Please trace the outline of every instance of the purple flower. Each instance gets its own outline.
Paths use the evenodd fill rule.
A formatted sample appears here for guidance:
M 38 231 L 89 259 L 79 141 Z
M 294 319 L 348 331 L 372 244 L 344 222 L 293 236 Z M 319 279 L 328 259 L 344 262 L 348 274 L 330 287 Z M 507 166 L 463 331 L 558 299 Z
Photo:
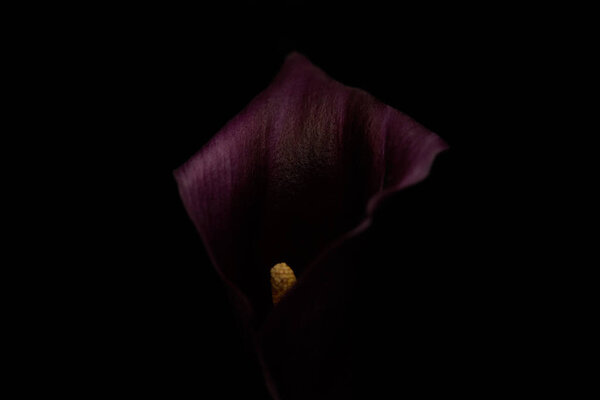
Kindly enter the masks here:
M 346 359 L 348 300 L 355 296 L 360 275 L 355 264 L 356 238 L 368 231 L 374 212 L 384 198 L 426 178 L 436 155 L 448 147 L 442 139 L 412 119 L 361 90 L 347 87 L 332 79 L 298 53 L 291 53 L 269 87 L 228 123 L 196 154 L 175 172 L 182 200 L 203 241 L 217 271 L 230 290 L 235 305 L 260 359 L 270 393 L 276 399 L 335 398 L 350 390 L 352 362 Z M 298 278 L 296 285 L 273 307 L 269 275 L 271 267 L 282 262 L 289 264 Z

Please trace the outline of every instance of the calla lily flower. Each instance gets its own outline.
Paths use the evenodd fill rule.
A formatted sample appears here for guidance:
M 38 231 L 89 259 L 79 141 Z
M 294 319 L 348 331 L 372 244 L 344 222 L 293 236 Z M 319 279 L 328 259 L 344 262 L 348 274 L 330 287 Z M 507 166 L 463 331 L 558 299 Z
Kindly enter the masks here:
M 379 101 L 365 91 L 345 86 L 331 78 L 300 53 L 291 53 L 270 85 L 233 118 L 201 149 L 174 173 L 183 203 L 202 239 L 213 264 L 229 291 L 262 366 L 268 389 L 274 399 L 338 398 L 351 390 L 349 383 L 352 379 L 351 362 L 346 361 L 348 299 L 355 295 L 360 274 L 356 265 L 357 238 L 369 230 L 375 211 L 385 198 L 425 179 L 435 158 L 447 145 L 441 138 L 408 116 Z M 281 262 L 293 270 L 295 284 L 275 301 L 271 288 L 271 269 Z

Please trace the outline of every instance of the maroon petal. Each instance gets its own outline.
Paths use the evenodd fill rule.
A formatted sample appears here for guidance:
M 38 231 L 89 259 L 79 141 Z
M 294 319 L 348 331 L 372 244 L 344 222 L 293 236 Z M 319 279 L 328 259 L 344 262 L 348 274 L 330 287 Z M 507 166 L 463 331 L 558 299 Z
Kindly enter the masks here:
M 327 272 L 322 261 L 329 258 L 349 240 L 368 227 L 374 210 L 385 196 L 421 181 L 426 177 L 436 155 L 448 147 L 442 139 L 402 113 L 380 102 L 364 91 L 342 85 L 329 77 L 300 54 L 292 53 L 270 86 L 218 132 L 211 141 L 175 172 L 183 203 L 200 234 L 218 272 L 235 294 L 235 299 L 256 339 L 273 396 L 293 386 L 284 375 L 286 360 L 277 355 L 289 339 L 280 340 L 276 346 L 271 345 L 275 338 L 288 335 L 290 339 L 300 328 L 286 316 L 287 312 L 304 315 L 305 323 L 318 327 L 322 317 L 307 301 L 317 290 L 320 303 L 336 301 L 324 293 Z M 273 310 L 269 282 L 269 269 L 278 262 L 286 262 L 294 269 L 299 279 L 296 287 Z

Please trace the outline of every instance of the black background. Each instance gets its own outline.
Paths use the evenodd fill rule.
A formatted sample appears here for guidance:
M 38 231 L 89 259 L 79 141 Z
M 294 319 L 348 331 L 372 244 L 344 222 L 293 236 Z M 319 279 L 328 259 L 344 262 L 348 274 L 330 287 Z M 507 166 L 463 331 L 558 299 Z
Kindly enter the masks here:
M 392 8 L 371 4 L 354 7 L 299 1 L 228 4 L 217 9 L 146 6 L 82 11 L 76 21 L 57 29 L 63 31 L 55 44 L 54 61 L 67 81 L 69 127 L 75 134 L 74 159 L 64 176 L 77 195 L 66 205 L 78 220 L 71 258 L 81 265 L 69 273 L 69 282 L 78 282 L 72 294 L 66 296 L 67 320 L 78 328 L 65 335 L 68 347 L 77 349 L 66 360 L 73 367 L 60 382 L 82 387 L 85 393 L 123 393 L 179 397 L 184 393 L 207 398 L 268 398 L 260 371 L 238 328 L 224 288 L 209 261 L 201 241 L 180 202 L 172 171 L 184 162 L 269 83 L 290 51 L 299 51 L 341 83 L 363 89 L 417 120 L 449 142 L 451 150 L 438 157 L 429 179 L 380 211 L 382 231 L 393 246 L 395 239 L 412 243 L 411 260 L 423 256 L 439 275 L 429 287 L 424 275 L 415 274 L 419 287 L 432 295 L 419 306 L 427 313 L 443 302 L 461 310 L 451 318 L 455 328 L 442 342 L 464 349 L 466 357 L 454 352 L 443 374 L 452 381 L 452 366 L 469 360 L 473 386 L 485 379 L 488 393 L 515 381 L 514 377 L 497 373 L 494 379 L 475 372 L 503 364 L 515 339 L 513 328 L 502 323 L 512 310 L 524 278 L 515 283 L 510 255 L 523 244 L 524 232 L 502 235 L 502 227 L 510 225 L 515 202 L 523 200 L 509 172 L 522 167 L 516 144 L 528 139 L 519 135 L 519 121 L 528 97 L 527 85 L 535 85 L 535 67 L 526 61 L 544 44 L 529 34 L 530 17 L 518 9 L 481 9 L 400 4 Z M 413 236 L 397 231 L 398 226 L 409 226 Z M 456 391 L 462 393 L 469 384 L 462 380 Z M 406 222 L 405 209 L 414 210 Z M 512 315 L 521 319 L 527 312 Z

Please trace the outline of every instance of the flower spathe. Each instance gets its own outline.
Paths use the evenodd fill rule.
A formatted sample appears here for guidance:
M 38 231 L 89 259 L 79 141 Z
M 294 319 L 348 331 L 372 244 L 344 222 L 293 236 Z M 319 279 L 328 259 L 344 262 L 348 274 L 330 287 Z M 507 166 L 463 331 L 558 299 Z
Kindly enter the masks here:
M 442 139 L 406 115 L 380 102 L 364 91 L 345 86 L 332 79 L 299 53 L 291 53 L 270 85 L 213 137 L 206 145 L 175 172 L 182 200 L 201 237 L 215 267 L 234 295 L 234 300 L 256 345 L 257 353 L 264 367 L 268 387 L 274 398 L 317 398 L 315 390 L 334 391 L 338 381 L 327 390 L 327 380 L 319 375 L 326 367 L 301 374 L 302 369 L 285 364 L 292 358 L 302 365 L 334 359 L 326 354 L 325 344 L 330 345 L 329 332 L 321 335 L 312 331 L 326 320 L 323 312 L 333 312 L 336 292 L 338 283 L 326 281 L 327 269 L 336 268 L 335 262 L 324 269 L 323 263 L 340 244 L 367 229 L 374 211 L 384 197 L 423 180 L 428 174 L 436 155 L 448 147 Z M 273 308 L 270 286 L 270 268 L 282 260 L 293 266 L 298 279 L 294 288 Z M 285 347 L 293 342 L 299 348 L 295 351 Z

